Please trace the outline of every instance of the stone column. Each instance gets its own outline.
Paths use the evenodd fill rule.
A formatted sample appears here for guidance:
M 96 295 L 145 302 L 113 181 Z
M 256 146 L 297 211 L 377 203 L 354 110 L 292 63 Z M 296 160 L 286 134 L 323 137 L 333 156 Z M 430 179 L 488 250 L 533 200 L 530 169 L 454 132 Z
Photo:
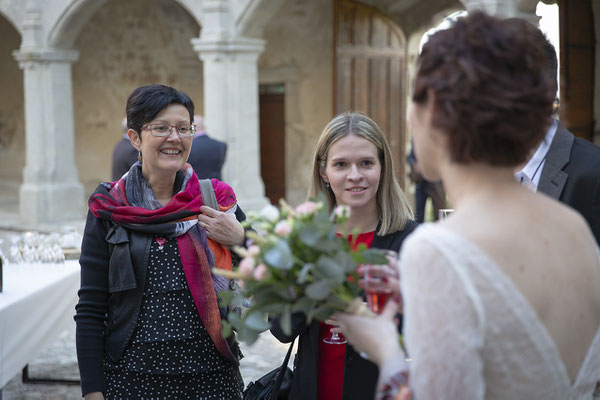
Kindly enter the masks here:
M 226 32 L 213 30 L 212 34 L 191 40 L 194 48 L 203 62 L 204 80 L 204 116 L 209 134 L 227 143 L 228 147 L 226 161 L 223 172 L 224 180 L 234 188 L 241 206 L 248 210 L 257 210 L 269 203 L 264 194 L 264 185 L 260 173 L 260 154 L 258 104 L 258 72 L 257 61 L 260 54 L 264 49 L 264 40 L 239 37 L 231 38 Z
M 71 63 L 77 60 L 78 52 L 70 50 L 57 50 L 22 46 L 20 50 L 13 53 L 24 73 L 25 126 L 26 138 L 26 157 L 19 202 L 21 219 L 27 223 L 57 222 L 72 219 L 80 219 L 84 217 L 84 190 L 79 180 L 74 158 L 74 132 Z

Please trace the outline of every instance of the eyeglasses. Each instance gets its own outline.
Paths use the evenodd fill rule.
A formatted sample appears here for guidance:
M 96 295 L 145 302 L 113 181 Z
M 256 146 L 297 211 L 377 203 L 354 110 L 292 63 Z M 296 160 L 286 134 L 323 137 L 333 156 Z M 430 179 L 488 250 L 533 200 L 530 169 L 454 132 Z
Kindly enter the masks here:
M 158 124 L 145 125 L 140 129 L 145 130 L 149 130 L 153 136 L 162 137 L 166 137 L 170 135 L 172 128 L 175 128 L 177 133 L 181 137 L 190 137 L 194 136 L 196 129 L 196 125 L 189 125 L 171 126 L 167 124 L 158 123 Z

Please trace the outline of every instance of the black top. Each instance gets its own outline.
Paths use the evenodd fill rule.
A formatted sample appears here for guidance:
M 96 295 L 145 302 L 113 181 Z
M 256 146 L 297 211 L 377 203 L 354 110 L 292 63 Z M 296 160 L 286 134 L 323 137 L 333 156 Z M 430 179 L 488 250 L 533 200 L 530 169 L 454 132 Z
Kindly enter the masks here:
M 201 320 L 188 287 L 179 256 L 176 238 L 170 238 L 161 246 L 156 240 L 152 241 L 146 284 L 141 308 L 133 335 L 121 358 L 116 363 L 106 358 L 105 369 L 123 369 L 153 374 L 173 374 L 194 373 L 228 369 L 228 362 L 217 350 Z

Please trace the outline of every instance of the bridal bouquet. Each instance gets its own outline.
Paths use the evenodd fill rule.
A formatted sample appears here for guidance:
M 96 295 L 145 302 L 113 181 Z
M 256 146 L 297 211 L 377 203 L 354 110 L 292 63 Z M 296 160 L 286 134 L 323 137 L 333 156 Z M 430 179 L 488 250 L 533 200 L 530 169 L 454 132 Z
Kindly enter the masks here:
M 359 264 L 382 264 L 386 262 L 385 253 L 376 249 L 368 249 L 363 244 L 355 251 L 351 250 L 347 237 L 335 233 L 344 231 L 344 225 L 350 215 L 350 208 L 339 206 L 330 214 L 323 202 L 307 201 L 294 209 L 282 200 L 280 209 L 270 205 L 257 214 L 249 212 L 246 226 L 251 226 L 256 232 L 249 232 L 250 245 L 246 248 L 233 249 L 243 258 L 235 271 L 218 270 L 214 272 L 234 279 L 238 287 L 234 290 L 226 290 L 219 293 L 220 305 L 232 308 L 250 305 L 244 314 L 229 313 L 227 321 L 222 321 L 223 332 L 227 337 L 234 328 L 240 340 L 250 344 L 257 339 L 259 333 L 270 328 L 268 316 L 279 316 L 282 329 L 287 334 L 291 333 L 291 313 L 301 312 L 306 314 L 308 324 L 314 319 L 325 320 L 335 311 L 351 311 L 359 309 L 363 302 L 357 298 L 360 292 L 356 270 Z

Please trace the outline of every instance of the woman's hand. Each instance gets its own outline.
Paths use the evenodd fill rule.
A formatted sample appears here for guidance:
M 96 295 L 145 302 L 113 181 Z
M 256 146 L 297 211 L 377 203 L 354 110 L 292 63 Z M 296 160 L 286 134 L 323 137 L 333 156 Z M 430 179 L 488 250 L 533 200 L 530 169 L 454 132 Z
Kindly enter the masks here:
M 86 394 L 84 397 L 85 400 L 104 400 L 104 397 L 102 392 L 93 392 Z
M 233 213 L 227 213 L 219 211 L 207 206 L 203 206 L 199 209 L 203 214 L 198 215 L 198 219 L 200 226 L 206 230 L 208 238 L 224 245 L 243 245 L 245 236 L 244 229 Z
M 374 317 L 369 317 L 354 315 L 346 313 L 335 313 L 333 316 L 340 327 L 332 329 L 332 332 L 342 333 L 347 340 L 359 352 L 363 352 L 380 367 L 391 357 L 403 357 L 403 352 L 401 349 L 397 329 L 397 325 L 394 320 L 395 315 L 399 312 L 398 304 L 394 299 L 390 299 L 387 303 L 381 315 Z
M 399 270 L 397 254 L 394 252 L 393 254 L 387 255 L 388 263 L 387 265 L 360 265 L 357 269 L 357 273 L 360 277 L 359 286 L 365 290 L 386 293 L 391 293 L 392 297 L 401 298 Z

